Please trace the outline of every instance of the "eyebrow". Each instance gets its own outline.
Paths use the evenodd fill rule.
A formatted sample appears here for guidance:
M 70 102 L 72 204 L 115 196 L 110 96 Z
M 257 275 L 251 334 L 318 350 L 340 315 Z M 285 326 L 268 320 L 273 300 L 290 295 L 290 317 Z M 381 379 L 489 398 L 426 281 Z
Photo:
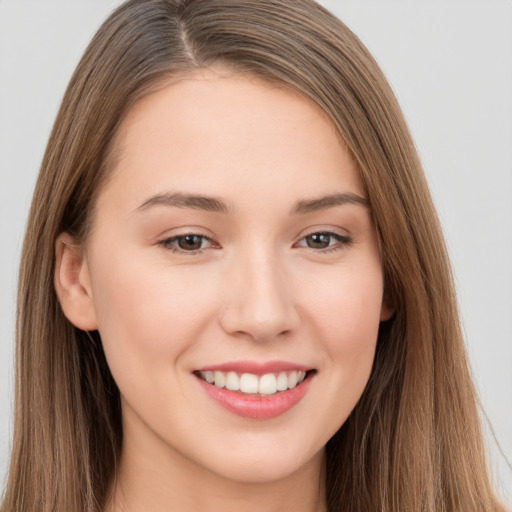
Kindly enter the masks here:
M 175 192 L 177 193 L 167 193 L 157 194 L 151 197 L 135 209 L 136 212 L 144 211 L 155 206 L 161 206 L 194 209 L 225 214 L 229 213 L 232 209 L 221 199 L 215 197 Z M 369 207 L 369 202 L 365 198 L 353 193 L 337 193 L 317 198 L 298 201 L 289 214 L 294 215 L 312 213 L 333 207 L 348 204 L 352 204 Z
M 337 206 L 348 204 L 352 204 L 369 207 L 369 203 L 368 200 L 354 193 L 337 193 L 315 199 L 299 201 L 294 207 L 291 212 L 291 214 L 305 214 L 314 212 Z
M 196 209 L 201 210 L 219 213 L 227 213 L 231 210 L 226 203 L 220 199 L 213 197 L 190 194 L 182 193 L 164 193 L 155 195 L 148 199 L 137 208 L 136 211 L 143 211 L 155 206 L 161 206 Z

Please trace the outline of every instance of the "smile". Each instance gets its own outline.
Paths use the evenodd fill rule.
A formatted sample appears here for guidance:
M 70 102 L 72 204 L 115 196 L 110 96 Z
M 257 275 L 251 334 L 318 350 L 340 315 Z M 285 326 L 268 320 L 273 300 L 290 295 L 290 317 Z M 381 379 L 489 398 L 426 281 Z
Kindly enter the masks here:
M 231 391 L 237 391 L 244 394 L 266 396 L 273 395 L 280 392 L 295 388 L 299 384 L 304 381 L 307 372 L 300 370 L 284 371 L 277 373 L 267 373 L 259 376 L 252 373 L 246 373 L 240 374 L 234 371 L 225 372 L 216 370 L 218 371 L 199 371 L 198 376 L 207 383 L 212 384 L 218 388 L 225 388 Z
M 209 397 L 228 411 L 244 418 L 263 420 L 278 417 L 293 408 L 306 394 L 317 371 L 303 366 L 279 362 L 263 364 L 246 363 L 229 363 L 214 367 L 204 368 L 193 372 L 199 384 Z

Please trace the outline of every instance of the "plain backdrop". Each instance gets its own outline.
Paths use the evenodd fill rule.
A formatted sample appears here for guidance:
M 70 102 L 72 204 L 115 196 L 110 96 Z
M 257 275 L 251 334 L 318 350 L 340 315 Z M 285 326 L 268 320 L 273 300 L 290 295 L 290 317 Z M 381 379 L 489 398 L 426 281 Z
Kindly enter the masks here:
M 512 462 L 512 1 L 502 0 L 324 0 L 323 4 L 337 14 L 365 43 L 381 65 L 393 87 L 403 108 L 424 165 L 444 228 L 453 263 L 470 358 L 483 406 L 504 455 Z M 53 120 L 68 80 L 88 41 L 104 18 L 120 2 L 115 0 L 0 0 L 0 380 L 0 488 L 5 478 L 12 430 L 11 419 L 13 396 L 13 341 L 16 275 L 25 221 L 36 176 Z M 488 430 L 488 442 L 499 485 L 508 502 L 512 504 L 512 472 Z

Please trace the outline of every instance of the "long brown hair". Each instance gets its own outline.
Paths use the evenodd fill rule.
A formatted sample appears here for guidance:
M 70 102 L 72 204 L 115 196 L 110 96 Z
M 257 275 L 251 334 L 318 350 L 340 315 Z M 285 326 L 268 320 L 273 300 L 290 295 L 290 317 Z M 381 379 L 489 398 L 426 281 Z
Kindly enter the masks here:
M 380 239 L 387 298 L 396 310 L 394 317 L 381 325 L 373 370 L 364 395 L 347 421 L 327 444 L 327 498 L 329 511 L 487 512 L 500 510 L 489 481 L 474 391 L 467 364 L 448 259 L 440 227 L 411 137 L 390 87 L 367 49 L 343 23 L 311 0 L 131 0 L 119 7 L 98 30 L 74 73 L 54 125 L 35 190 L 22 255 L 18 294 L 14 442 L 2 512 L 59 512 L 100 510 L 115 472 L 122 441 L 119 392 L 106 363 L 98 333 L 78 330 L 65 318 L 54 290 L 55 240 L 65 230 L 84 244 L 99 188 L 114 163 L 113 140 L 120 123 L 130 106 L 173 76 L 220 63 L 242 73 L 289 87 L 314 100 L 332 119 L 359 166 Z

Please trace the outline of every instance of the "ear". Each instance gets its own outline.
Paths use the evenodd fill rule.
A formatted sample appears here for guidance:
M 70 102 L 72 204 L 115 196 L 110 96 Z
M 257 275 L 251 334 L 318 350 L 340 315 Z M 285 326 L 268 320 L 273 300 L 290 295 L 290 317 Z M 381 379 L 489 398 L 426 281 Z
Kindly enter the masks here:
M 381 308 L 380 321 L 386 321 L 390 319 L 393 315 L 395 311 L 395 309 L 389 306 L 386 302 L 387 301 L 383 301 Z
M 388 294 L 385 289 L 384 294 L 381 306 L 380 318 L 380 322 L 389 320 L 394 314 L 395 312 L 395 307 L 393 307 L 392 302 Z
M 62 233 L 57 239 L 55 248 L 56 262 L 54 280 L 55 289 L 64 314 L 72 324 L 80 329 L 89 331 L 97 329 L 97 322 L 93 299 L 88 264 L 83 250 L 79 247 L 68 233 Z

